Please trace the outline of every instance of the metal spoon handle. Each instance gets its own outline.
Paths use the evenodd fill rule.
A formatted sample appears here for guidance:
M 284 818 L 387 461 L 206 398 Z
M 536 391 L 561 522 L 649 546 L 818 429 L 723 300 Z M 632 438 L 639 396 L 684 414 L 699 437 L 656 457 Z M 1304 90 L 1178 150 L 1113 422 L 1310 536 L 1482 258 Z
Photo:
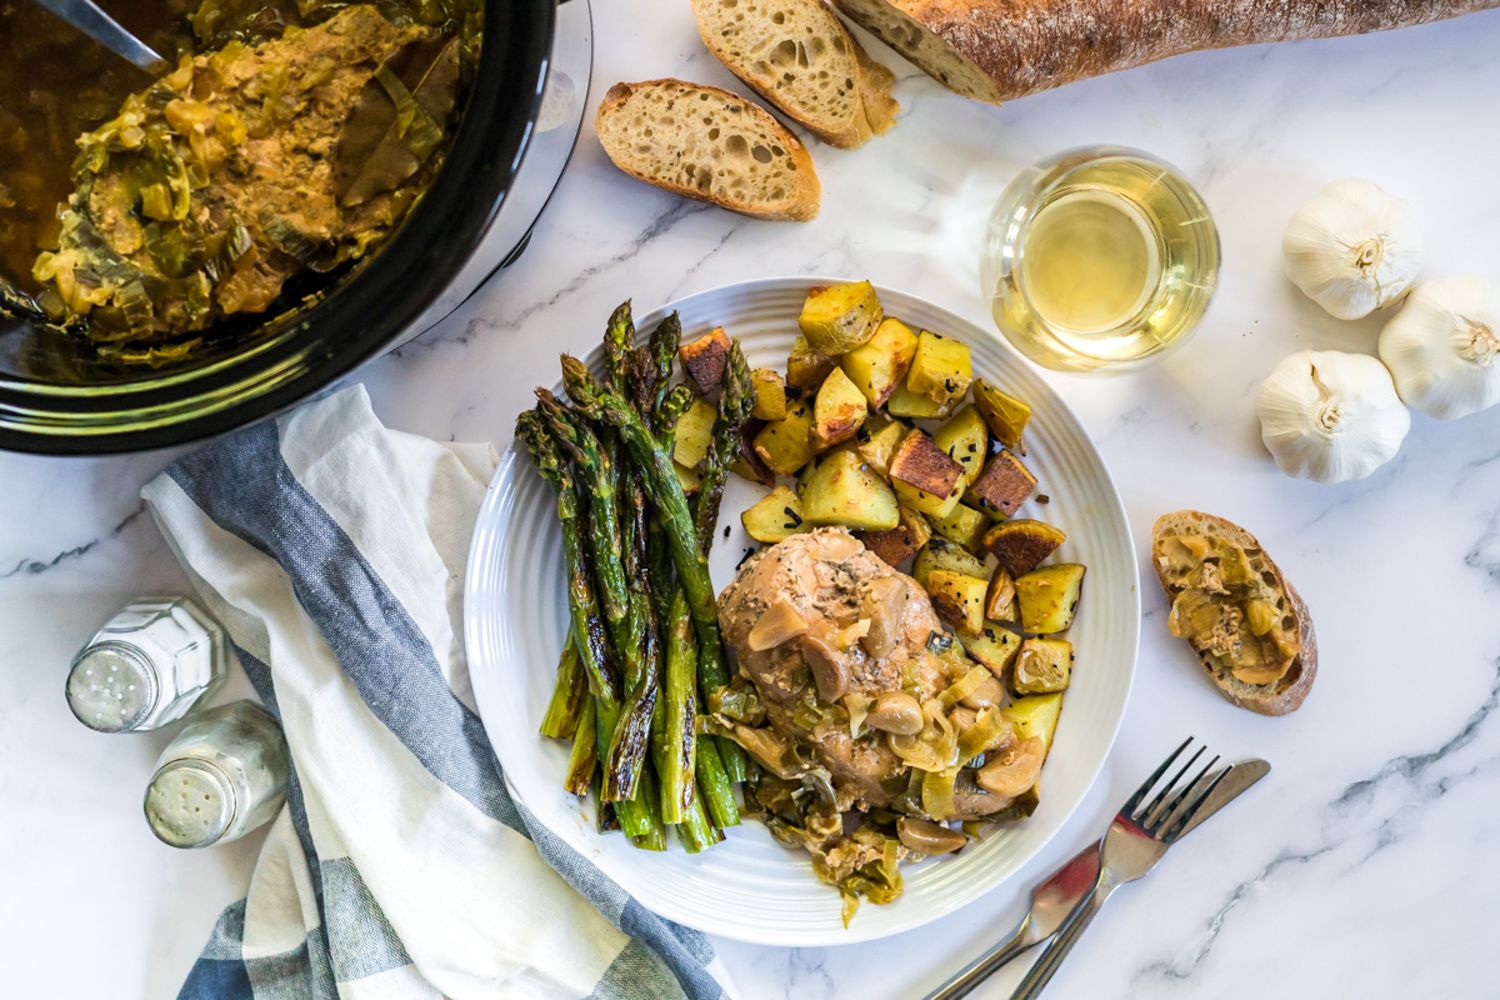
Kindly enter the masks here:
M 114 20 L 90 0 L 33 0 L 40 6 L 72 25 L 143 70 L 156 75 L 170 67 L 168 62 Z

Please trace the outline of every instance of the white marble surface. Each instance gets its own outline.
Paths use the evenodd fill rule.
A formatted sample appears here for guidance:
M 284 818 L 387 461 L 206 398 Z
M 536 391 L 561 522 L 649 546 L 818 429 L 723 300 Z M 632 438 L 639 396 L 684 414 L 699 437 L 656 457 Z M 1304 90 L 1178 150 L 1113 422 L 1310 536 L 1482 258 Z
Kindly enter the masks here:
M 1366 482 L 1328 488 L 1283 479 L 1259 445 L 1251 404 L 1258 381 L 1283 354 L 1306 347 L 1372 351 L 1378 322 L 1341 323 L 1324 316 L 1279 277 L 1278 232 L 1293 209 L 1328 179 L 1353 173 L 1408 197 L 1427 231 L 1433 276 L 1471 269 L 1500 279 L 1500 201 L 1493 193 L 1500 115 L 1500 13 L 1390 35 L 1196 55 L 991 109 L 948 95 L 877 46 L 900 74 L 901 125 L 857 153 L 814 147 L 825 194 L 821 217 L 806 226 L 758 223 L 676 200 L 616 174 L 589 134 L 527 256 L 441 328 L 364 371 L 378 411 L 392 425 L 441 437 L 504 440 L 527 386 L 554 378 L 558 346 L 592 341 L 610 307 L 629 295 L 642 307 L 723 282 L 777 273 L 844 273 L 907 288 L 984 322 L 976 276 L 977 234 L 988 203 L 1019 165 L 1071 145 L 1107 141 L 1137 145 L 1175 162 L 1199 183 L 1222 229 L 1223 287 L 1197 339 L 1161 366 L 1121 379 L 1052 378 L 1095 435 L 1118 480 L 1139 539 L 1159 512 L 1189 505 L 1221 513 L 1252 527 L 1298 585 L 1317 617 L 1322 673 L 1304 709 L 1287 719 L 1256 718 L 1221 701 L 1162 625 L 1162 600 L 1149 589 L 1138 682 L 1115 755 L 1073 822 L 1014 885 L 924 930 L 880 944 L 829 950 L 774 950 L 721 942 L 721 951 L 745 997 L 910 997 L 930 987 L 1015 920 L 1024 888 L 1091 837 L 1168 744 L 1193 731 L 1231 754 L 1262 754 L 1276 770 L 1252 795 L 1187 841 L 1149 880 L 1120 892 L 1054 985 L 1056 997 L 1493 997 L 1490 957 L 1500 886 L 1489 865 L 1500 827 L 1500 408 L 1448 426 L 1418 416 L 1400 458 Z M 256 844 L 181 854 L 155 844 L 139 815 L 140 791 L 160 740 L 94 736 L 71 721 L 60 693 L 70 652 L 119 604 L 136 592 L 185 586 L 136 493 L 168 455 L 93 461 L 0 457 L 0 860 L 0 963 L 8 996 L 158 998 L 174 992 L 220 908 L 244 889 Z M 700 45 L 684 4 L 597 2 L 596 97 L 611 81 L 673 75 L 734 87 Z M 980 995 L 1005 996 L 1001 976 Z

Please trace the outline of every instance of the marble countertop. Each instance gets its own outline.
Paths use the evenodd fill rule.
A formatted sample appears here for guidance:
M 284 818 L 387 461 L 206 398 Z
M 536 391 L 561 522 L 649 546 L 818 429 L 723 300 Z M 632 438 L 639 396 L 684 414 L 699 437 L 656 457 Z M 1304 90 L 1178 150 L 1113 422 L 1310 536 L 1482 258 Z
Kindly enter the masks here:
M 1379 321 L 1342 323 L 1326 316 L 1280 277 L 1278 233 L 1293 209 L 1332 177 L 1365 176 L 1410 200 L 1428 236 L 1430 276 L 1473 271 L 1500 278 L 1500 201 L 1492 192 L 1500 110 L 1500 12 L 1393 34 L 1194 55 L 993 108 L 948 95 L 879 45 L 871 50 L 899 71 L 900 126 L 856 153 L 813 146 L 824 191 L 822 215 L 805 226 L 752 222 L 641 186 L 612 169 L 589 131 L 527 254 L 439 328 L 363 371 L 377 410 L 390 425 L 443 438 L 504 440 L 527 387 L 553 378 L 559 344 L 593 342 L 610 307 L 629 295 L 642 308 L 726 282 L 778 273 L 841 273 L 908 289 L 986 324 L 977 276 L 978 237 L 988 206 L 1019 166 L 1068 146 L 1109 141 L 1141 147 L 1174 162 L 1199 184 L 1220 225 L 1225 261 L 1221 291 L 1195 340 L 1157 367 L 1119 378 L 1048 376 L 1093 433 L 1120 486 L 1138 540 L 1159 513 L 1188 505 L 1223 514 L 1253 529 L 1301 590 L 1317 619 L 1323 668 L 1307 705 L 1288 718 L 1260 718 L 1223 702 L 1164 626 L 1161 596 L 1148 588 L 1139 675 L 1117 748 L 1092 792 L 1053 844 L 1010 885 L 928 928 L 879 944 L 821 950 L 780 950 L 718 942 L 744 997 L 906 997 L 921 994 L 1012 924 L 1028 886 L 1090 839 L 1167 746 L 1191 731 L 1232 755 L 1264 755 L 1276 769 L 1248 798 L 1190 839 L 1147 880 L 1120 892 L 1055 982 L 1056 997 L 1493 997 L 1489 964 L 1498 893 L 1487 864 L 1500 832 L 1500 408 L 1450 425 L 1418 417 L 1398 459 L 1366 481 L 1328 488 L 1281 477 L 1260 444 L 1252 406 L 1258 382 L 1284 354 L 1307 347 L 1372 352 Z M 157 998 L 174 993 L 221 907 L 244 892 L 257 843 L 178 853 L 155 843 L 140 816 L 140 792 L 162 738 L 104 738 L 79 728 L 63 705 L 62 680 L 70 654 L 115 607 L 136 593 L 187 588 L 137 495 L 170 454 L 100 460 L 0 457 L 0 858 L 0 962 L 10 996 Z M 613 1 L 596 5 L 596 97 L 612 81 L 674 75 L 741 90 L 702 48 L 684 5 Z M 998 977 L 979 995 L 1002 997 L 1015 974 Z

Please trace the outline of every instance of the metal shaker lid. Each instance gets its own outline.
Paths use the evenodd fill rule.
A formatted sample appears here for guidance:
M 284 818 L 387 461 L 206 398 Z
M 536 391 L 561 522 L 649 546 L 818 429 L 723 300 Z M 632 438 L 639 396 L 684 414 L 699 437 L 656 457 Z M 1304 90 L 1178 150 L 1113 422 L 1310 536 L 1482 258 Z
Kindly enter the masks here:
M 146 817 L 153 832 L 162 842 L 177 848 L 193 848 L 209 846 L 219 840 L 230 828 L 236 814 L 236 792 L 231 780 L 223 770 L 205 760 L 185 758 L 169 761 L 156 771 L 146 792 L 144 807 Z
M 97 731 L 114 733 L 132 730 L 152 712 L 159 694 L 156 675 L 151 663 L 140 651 L 127 644 L 108 640 L 84 648 L 73 661 L 66 684 L 68 705 L 80 722 Z

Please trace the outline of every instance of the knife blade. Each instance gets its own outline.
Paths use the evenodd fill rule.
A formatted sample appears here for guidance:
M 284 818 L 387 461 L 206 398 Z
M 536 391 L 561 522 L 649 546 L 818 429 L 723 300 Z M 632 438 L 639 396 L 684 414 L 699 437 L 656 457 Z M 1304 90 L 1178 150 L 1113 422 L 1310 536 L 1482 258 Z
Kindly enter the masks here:
M 1227 773 L 1212 790 L 1193 819 L 1185 825 L 1178 839 L 1185 836 L 1268 774 L 1272 768 L 1268 762 L 1259 758 L 1249 758 L 1230 765 Z
M 966 995 L 996 970 L 1030 948 L 1047 940 L 1056 932 L 1081 899 L 1089 893 L 1098 877 L 1100 840 L 1086 847 L 1034 889 L 1029 910 L 1013 933 L 967 966 L 938 989 L 927 996 L 924 1000 L 955 1000 Z M 1259 758 L 1251 758 L 1225 766 L 1223 774 L 1191 822 L 1185 826 L 1179 840 L 1264 777 L 1271 769 L 1269 763 Z

